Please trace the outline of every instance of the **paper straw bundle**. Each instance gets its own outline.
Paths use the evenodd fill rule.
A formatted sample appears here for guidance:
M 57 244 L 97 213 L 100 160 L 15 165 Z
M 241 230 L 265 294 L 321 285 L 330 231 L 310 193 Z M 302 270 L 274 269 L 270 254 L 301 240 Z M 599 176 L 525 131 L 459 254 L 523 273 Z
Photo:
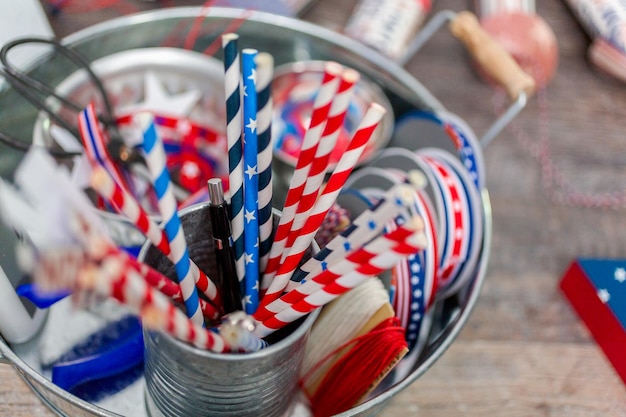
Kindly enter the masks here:
M 244 48 L 241 53 L 241 69 L 237 35 L 230 33 L 222 36 L 222 43 L 224 55 L 227 126 L 229 173 L 230 214 L 233 245 L 237 273 L 243 295 L 242 303 L 246 312 L 250 314 L 257 310 L 259 302 L 259 292 L 261 272 L 267 262 L 273 233 L 272 196 L 272 161 L 271 120 L 272 116 L 271 81 L 273 74 L 273 59 L 270 55 L 251 48 Z M 239 85 L 243 85 L 243 93 L 241 98 Z
M 163 230 L 152 220 L 134 197 L 112 176 L 108 166 L 112 164 L 108 158 L 90 158 L 94 167 L 90 183 L 94 188 L 111 206 L 124 215 L 163 253 L 176 265 L 179 276 L 190 277 L 181 287 L 187 309 L 199 325 L 204 322 L 203 315 L 211 320 L 216 320 L 220 315 L 221 305 L 217 289 L 209 277 L 192 262 L 186 252 L 186 247 L 176 212 L 176 202 L 171 192 L 169 178 L 165 165 L 165 158 L 161 143 L 156 131 L 152 117 L 148 114 L 141 114 L 136 117 L 141 120 L 144 136 L 152 147 L 147 161 L 159 196 L 159 208 L 169 213 L 163 218 L 168 219 Z M 80 113 L 80 121 L 90 128 L 80 130 L 86 136 L 82 138 L 85 143 L 95 141 L 92 137 L 98 129 L 93 104 Z M 195 293 L 197 287 L 212 303 L 201 302 Z
M 367 279 L 375 276 L 389 269 L 407 256 L 422 250 L 425 246 L 425 237 L 423 233 L 423 223 L 418 217 L 380 238 L 374 240 L 368 245 L 355 251 L 350 260 L 340 261 L 332 268 L 328 269 L 318 276 L 309 279 L 299 287 L 289 292 L 277 300 L 278 305 L 272 315 L 262 321 L 255 331 L 258 336 L 263 337 L 309 313 L 315 309 L 322 306 L 355 287 Z M 282 297 L 294 297 L 285 302 Z
M 386 224 L 399 217 L 408 218 L 408 208 L 413 198 L 413 191 L 411 186 L 404 184 L 391 187 L 374 207 L 365 211 L 354 220 L 351 225 L 331 241 L 319 252 L 297 269 L 293 279 L 289 284 L 286 290 L 291 290 L 309 274 L 315 275 L 321 272 L 331 262 L 341 259 L 351 250 L 351 242 L 365 242 L 369 241 L 382 232 Z
M 282 253 L 274 258 L 278 260 L 276 272 L 271 281 L 263 297 L 262 306 L 266 305 L 280 296 L 290 279 L 304 253 L 311 243 L 315 234 L 322 222 L 313 221 L 317 224 L 309 223 L 309 231 L 304 231 L 305 235 L 293 246 L 297 236 L 303 233 L 303 228 L 316 203 L 327 172 L 331 152 L 335 145 L 351 99 L 354 86 L 359 79 L 359 75 L 353 70 L 348 69 L 343 71 L 337 88 L 330 103 L 321 133 L 317 139 L 318 144 L 314 154 L 300 154 L 299 159 L 313 158 L 300 164 L 308 167 L 306 174 L 306 179 L 299 194 L 297 204 Z M 371 125 L 375 126 L 379 123 L 384 111 L 370 107 L 368 111 L 370 120 L 366 117 L 357 130 L 350 145 L 357 157 L 349 168 L 342 167 L 350 172 L 364 148 L 356 145 L 365 136 L 368 141 L 374 131 L 369 129 Z M 318 207 L 323 220 L 329 208 L 328 201 Z M 348 160 L 353 156 L 348 152 L 342 156 L 350 155 L 345 161 L 345 165 L 349 165 Z M 266 270 L 266 274 L 272 275 L 272 271 Z M 344 184 L 338 184 L 339 189 Z
M 293 221 L 309 172 L 311 164 L 314 158 L 330 107 L 331 102 L 339 83 L 339 78 L 342 68 L 338 63 L 330 62 L 325 65 L 323 78 L 313 106 L 309 128 L 306 130 L 299 156 L 290 183 L 279 224 L 276 231 L 262 283 L 261 289 L 263 294 L 267 289 L 278 269 Z
M 266 134 L 270 125 L 269 111 L 265 103 L 269 101 L 269 70 L 272 64 L 271 57 L 248 48 L 242 50 L 241 70 L 237 34 L 227 34 L 222 37 L 224 57 L 229 166 L 231 226 L 238 278 L 242 286 L 245 311 L 261 322 L 256 334 L 264 336 L 320 306 L 362 281 L 387 269 L 404 256 L 418 251 L 424 246 L 420 219 L 411 219 L 394 233 L 383 235 L 384 224 L 398 216 L 407 217 L 408 190 L 396 190 L 377 211 L 366 214 L 355 223 L 359 230 L 352 236 L 347 232 L 321 256 L 298 269 L 303 258 L 385 113 L 383 106 L 372 103 L 353 134 L 348 147 L 328 177 L 330 154 L 335 146 L 352 98 L 353 90 L 360 77 L 357 72 L 334 62 L 327 62 L 312 108 L 309 126 L 304 135 L 301 148 L 290 183 L 280 219 L 275 231 L 262 229 L 268 220 L 272 194 L 264 195 L 272 180 L 262 177 L 269 169 Z M 296 278 L 305 277 L 307 282 L 299 285 Z M 325 255 L 334 252 L 326 261 Z
M 18 181 L 26 186 L 18 192 L 5 183 L 0 189 L 3 198 L 2 219 L 18 220 L 15 224 L 25 236 L 40 234 L 33 242 L 39 243 L 34 251 L 21 251 L 22 260 L 21 264 L 30 268 L 39 288 L 49 291 L 72 290 L 76 302 L 98 300 L 108 296 L 114 298 L 142 317 L 146 326 L 167 332 L 177 338 L 201 348 L 219 352 L 245 352 L 259 349 L 267 345 L 242 325 L 229 326 L 228 330 L 230 343 L 225 342 L 219 332 L 203 328 L 202 324 L 195 323 L 172 303 L 172 299 L 184 301 L 180 287 L 147 265 L 141 263 L 117 247 L 104 232 L 94 208 L 80 191 L 73 188 L 62 167 L 57 167 L 51 157 L 41 151 L 33 150 L 26 157 L 17 174 Z M 63 223 L 63 233 L 41 236 L 42 230 L 32 228 L 52 222 Z M 25 199 L 30 195 L 41 195 L 43 188 L 52 193 L 50 197 L 36 199 L 37 207 Z M 199 308 L 212 314 L 215 308 L 202 299 Z M 22 218 L 27 214 L 31 219 Z M 55 206 L 63 211 L 55 211 Z M 52 212 L 56 219 L 50 217 Z

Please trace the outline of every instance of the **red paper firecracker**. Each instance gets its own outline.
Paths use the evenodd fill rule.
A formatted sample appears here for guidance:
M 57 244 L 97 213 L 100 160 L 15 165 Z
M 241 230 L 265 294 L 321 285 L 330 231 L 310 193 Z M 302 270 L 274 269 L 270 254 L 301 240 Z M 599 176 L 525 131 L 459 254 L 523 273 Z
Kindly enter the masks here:
M 626 356 L 623 352 L 626 348 L 626 259 L 619 260 L 603 259 L 576 259 L 569 267 L 562 278 L 560 287 L 572 306 L 583 321 L 622 379 L 626 384 Z

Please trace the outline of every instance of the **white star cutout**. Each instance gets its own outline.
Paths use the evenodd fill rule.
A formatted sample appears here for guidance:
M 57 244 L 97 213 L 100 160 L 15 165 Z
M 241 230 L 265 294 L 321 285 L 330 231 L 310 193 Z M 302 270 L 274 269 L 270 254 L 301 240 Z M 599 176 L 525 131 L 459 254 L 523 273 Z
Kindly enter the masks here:
M 255 214 L 256 213 L 246 210 L 244 216 L 246 220 L 247 223 L 251 222 L 251 221 L 256 219 Z
M 244 258 L 245 264 L 255 263 L 253 258 L 254 258 L 253 254 L 244 253 Z
M 614 277 L 618 282 L 623 283 L 625 280 L 626 282 L 626 269 L 624 268 L 616 268 L 614 273 Z
M 252 303 L 251 299 L 249 295 L 245 295 L 247 296 L 244 296 L 243 300 L 244 304 L 252 304 Z
M 115 112 L 118 114 L 125 114 L 146 111 L 157 114 L 178 117 L 188 116 L 193 108 L 201 98 L 201 92 L 197 90 L 191 90 L 172 95 L 169 95 L 165 90 L 161 82 L 153 72 L 147 72 L 144 79 L 144 101 L 120 108 Z
M 257 166 L 250 166 L 248 165 L 246 170 L 245 173 L 246 174 L 250 177 L 248 178 L 252 180 L 253 176 L 257 175 Z
M 250 129 L 250 132 L 253 133 L 256 131 L 257 125 L 257 120 L 250 118 L 249 121 L 248 125 L 245 126 L 249 129 Z
M 256 281 L 254 287 L 253 285 L 253 290 L 258 291 L 259 289 L 259 283 L 260 282 Z
M 256 85 L 257 77 L 257 73 L 255 69 L 252 69 L 251 74 L 248 78 L 250 80 L 252 80 L 253 84 Z
M 602 302 L 602 303 L 606 304 L 610 299 L 610 293 L 605 289 L 600 289 L 597 291 L 597 295 Z

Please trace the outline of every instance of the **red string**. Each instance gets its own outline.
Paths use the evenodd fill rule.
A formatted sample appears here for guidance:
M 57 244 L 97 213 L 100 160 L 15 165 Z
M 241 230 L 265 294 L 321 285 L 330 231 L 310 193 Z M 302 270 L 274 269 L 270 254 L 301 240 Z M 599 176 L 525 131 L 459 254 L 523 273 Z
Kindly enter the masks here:
M 316 392 L 310 398 L 311 406 L 314 417 L 322 417 L 331 416 L 349 409 L 374 387 L 373 385 L 388 368 L 407 346 L 405 338 L 404 329 L 400 327 L 398 319 L 394 317 L 384 321 L 371 331 L 357 338 L 350 340 L 327 355 L 300 380 L 305 382 L 314 371 L 346 347 L 354 346 L 344 355 L 328 370 Z
M 591 208 L 609 210 L 617 210 L 626 208 L 626 190 L 618 190 L 596 193 L 579 191 L 574 184 L 565 175 L 554 161 L 550 143 L 549 112 L 547 88 L 537 89 L 536 96 L 538 107 L 538 115 L 537 132 L 538 140 L 532 137 L 515 122 L 510 123 L 507 129 L 526 150 L 539 163 L 541 171 L 542 187 L 545 193 L 553 203 L 574 207 Z M 493 102 L 496 113 L 501 113 L 503 108 L 503 96 L 499 94 L 494 96 Z M 536 70 L 540 77 L 542 69 L 539 66 Z
M 245 9 L 241 14 L 241 16 L 229 23 L 229 25 L 224 29 L 223 34 L 229 33 L 233 33 L 237 31 L 249 17 L 252 13 L 252 9 Z M 221 46 L 221 37 L 217 37 L 202 53 L 209 56 L 213 56 Z
M 215 0 L 209 0 L 205 2 L 197 16 L 196 16 L 188 33 L 183 46 L 184 48 L 190 50 L 192 49 L 200 33 L 200 31 L 203 21 L 207 16 L 211 7 Z

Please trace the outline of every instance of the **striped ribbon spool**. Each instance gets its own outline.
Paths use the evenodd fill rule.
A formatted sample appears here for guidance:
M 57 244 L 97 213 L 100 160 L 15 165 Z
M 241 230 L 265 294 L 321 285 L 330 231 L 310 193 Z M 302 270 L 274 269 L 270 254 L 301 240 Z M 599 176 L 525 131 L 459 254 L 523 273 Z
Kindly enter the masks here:
M 159 210 L 165 226 L 164 229 L 170 243 L 171 254 L 176 270 L 183 295 L 188 316 L 197 324 L 204 325 L 204 320 L 200 308 L 193 273 L 185 239 L 180 220 L 176 211 L 176 201 L 172 193 L 169 175 L 165 165 L 165 156 L 162 144 L 156 130 L 152 116 L 148 113 L 142 113 L 137 116 L 138 123 L 142 130 L 144 139 L 141 146 L 144 153 L 144 157 L 157 195 Z M 213 285 L 213 300 L 217 295 L 217 290 Z
M 94 189 L 115 208 L 119 212 L 125 215 L 146 237 L 150 242 L 174 263 L 176 263 L 171 251 L 170 243 L 164 230 L 159 227 L 148 215 L 138 202 L 129 194 L 118 185 L 109 175 L 107 171 L 100 167 L 95 167 L 91 176 L 90 182 Z M 191 264 L 190 268 L 197 269 L 198 283 L 198 287 L 202 289 L 203 293 L 214 302 L 219 303 L 219 301 L 209 297 L 213 294 L 209 289 L 209 279 L 203 271 L 198 268 L 192 260 L 190 260 Z M 204 315 L 211 320 L 217 319 L 221 312 L 214 306 L 201 300 L 200 305 Z
M 238 48 L 238 34 L 229 33 L 222 36 L 222 41 L 224 58 L 225 78 L 224 82 L 226 102 L 227 133 L 228 153 L 230 207 L 231 229 L 238 278 L 242 286 L 243 295 L 243 282 L 245 275 L 243 231 L 244 233 L 243 186 L 243 152 L 241 94 L 240 87 L 241 79 L 240 60 Z
M 275 233 L 268 261 L 261 286 L 262 293 L 267 290 L 278 269 L 296 211 L 300 199 L 321 137 L 332 101 L 339 85 L 339 76 L 343 70 L 342 66 L 334 62 L 327 62 L 324 68 L 324 75 L 313 105 L 310 124 L 305 133 L 294 171 L 291 178 L 289 187 L 279 223 Z
M 87 157 L 93 167 L 100 165 L 111 175 L 120 186 L 125 187 L 126 182 L 124 181 L 121 173 L 116 165 L 114 164 L 106 146 L 104 135 L 99 126 L 94 103 L 91 103 L 79 113 L 79 129 L 81 137 Z
M 342 258 L 356 246 L 368 242 L 382 231 L 386 223 L 400 216 L 408 218 L 407 209 L 413 198 L 413 192 L 410 186 L 405 184 L 400 184 L 388 190 L 379 202 L 359 215 L 348 228 L 334 238 L 322 249 L 309 260 L 296 270 L 291 282 L 287 285 L 287 291 L 292 289 L 309 274 L 315 275 L 323 270 L 324 265 Z
M 257 79 L 255 59 L 258 53 L 255 49 L 247 48 L 242 50 L 242 70 L 244 89 L 243 107 L 244 127 L 243 144 L 244 164 L 244 254 L 245 276 L 244 280 L 245 286 L 243 305 L 247 313 L 251 314 L 257 309 L 259 297 L 259 228 L 258 205 L 259 196 L 258 173 L 257 98 L 256 89 Z
M 310 165 L 302 194 L 298 202 L 295 214 L 286 241 L 277 271 L 263 297 L 262 304 L 266 304 L 278 298 L 288 283 L 294 269 L 283 262 L 288 254 L 295 239 L 299 234 L 315 203 L 326 174 L 331 152 L 334 147 L 350 103 L 354 86 L 360 76 L 356 71 L 348 69 L 343 71 L 337 92 L 333 99 L 328 113 L 328 117 L 313 160 Z
M 468 231 L 465 229 L 470 226 L 469 221 L 469 209 L 467 200 L 464 196 L 464 192 L 458 178 L 454 173 L 450 172 L 448 167 L 441 162 L 429 156 L 420 155 L 432 167 L 436 177 L 439 182 L 439 187 L 444 197 L 449 234 L 443 238 L 447 242 L 441 256 L 439 280 L 438 285 L 443 289 L 453 282 L 463 262 L 467 257 L 469 247 L 469 243 L 466 238 Z
M 422 320 L 426 310 L 425 292 L 423 288 L 425 282 L 424 278 L 424 264 L 423 253 L 409 255 L 406 260 L 398 263 L 392 270 L 393 279 L 396 285 L 395 297 L 392 303 L 397 318 L 399 319 L 401 327 L 405 328 L 405 336 L 410 350 L 414 346 L 417 341 Z
M 430 155 L 446 166 L 451 175 L 455 177 L 458 182 L 458 187 L 461 192 L 461 199 L 464 207 L 467 207 L 467 217 L 464 236 L 468 246 L 467 252 L 464 256 L 461 267 L 455 275 L 453 280 L 440 295 L 444 298 L 460 290 L 475 273 L 475 268 L 480 256 L 483 238 L 483 219 L 482 201 L 481 196 L 473 185 L 473 179 L 469 174 L 464 165 L 453 155 L 440 149 L 427 148 L 429 149 L 421 149 L 420 152 Z
M 426 279 L 430 285 L 427 289 L 427 303 L 426 307 L 429 308 L 434 302 L 438 290 L 439 260 L 437 227 L 434 214 L 435 209 L 432 202 L 425 191 L 421 189 L 416 192 L 411 212 L 420 215 L 424 220 L 424 230 L 428 243 L 428 247 L 424 249 L 424 271 L 426 275 Z M 412 183 L 423 181 L 423 173 L 420 171 L 409 171 L 407 174 L 408 181 Z
M 260 337 L 266 336 L 329 302 L 358 285 L 370 277 L 375 276 L 391 268 L 408 255 L 415 253 L 424 248 L 424 237 L 421 231 L 416 231 L 405 240 L 397 244 L 390 250 L 385 251 L 366 262 L 360 264 L 352 271 L 323 286 L 323 288 L 306 296 L 285 309 L 263 321 L 254 331 Z
M 258 172 L 259 199 L 258 203 L 259 219 L 259 270 L 264 271 L 267 264 L 273 236 L 272 200 L 273 196 L 272 179 L 272 164 L 273 154 L 271 130 L 271 125 L 273 110 L 271 91 L 271 83 L 273 76 L 274 61 L 272 55 L 265 53 L 259 53 L 256 58 L 257 72 L 257 102 Z
M 356 269 L 361 265 L 365 265 L 377 256 L 392 249 L 399 242 L 423 228 L 423 223 L 419 217 L 414 217 L 406 226 L 400 226 L 392 231 L 385 233 L 355 250 L 333 264 L 325 265 L 323 270 L 298 286 L 262 308 L 254 315 L 256 319 L 262 321 L 288 308 L 308 295 L 319 290 L 325 285 L 329 284 L 343 275 Z
M 382 106 L 372 102 L 369 108 L 340 159 L 319 197 L 310 211 L 303 227 L 298 231 L 297 236 L 284 259 L 274 282 L 280 283 L 284 279 L 282 291 L 287 285 L 291 276 L 297 267 L 314 237 L 340 192 L 348 177 L 357 163 L 364 150 L 386 111 Z

